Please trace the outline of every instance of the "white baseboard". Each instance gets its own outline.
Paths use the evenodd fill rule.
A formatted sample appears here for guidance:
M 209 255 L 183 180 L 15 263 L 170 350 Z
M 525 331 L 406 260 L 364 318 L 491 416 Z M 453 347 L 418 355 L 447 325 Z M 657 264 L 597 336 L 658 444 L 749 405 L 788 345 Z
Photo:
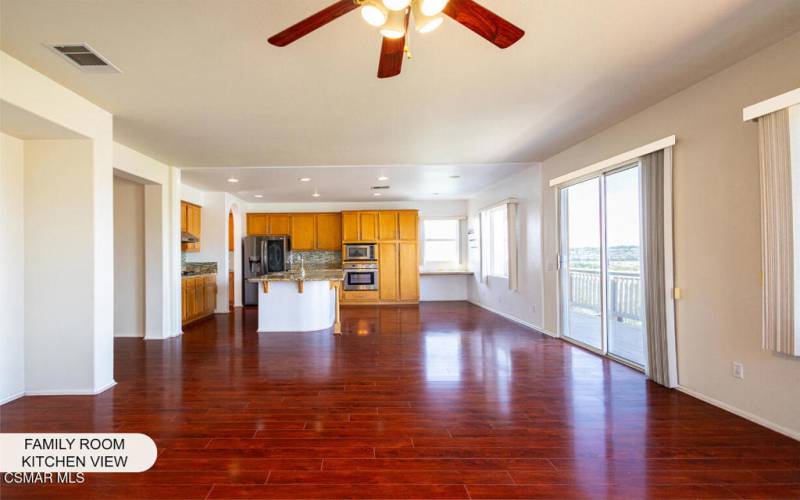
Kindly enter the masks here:
M 696 398 L 760 425 L 774 431 L 791 438 L 800 441 L 800 432 L 784 427 L 764 418 L 733 406 L 706 395 L 694 390 L 678 385 L 676 389 L 688 395 Z
M 22 392 L 16 393 L 1 399 L 0 400 L 0 405 L 6 404 L 7 403 L 24 396 L 25 392 L 23 390 Z
M 44 390 L 25 391 L 23 396 L 55 396 L 78 395 L 96 395 L 106 391 L 116 385 L 116 381 L 112 380 L 111 382 L 97 389 L 78 389 Z
M 476 306 L 498 315 L 510 320 L 514 322 L 543 334 L 554 337 L 558 337 L 555 334 L 539 326 L 511 315 L 495 309 L 475 301 L 468 300 L 466 301 Z

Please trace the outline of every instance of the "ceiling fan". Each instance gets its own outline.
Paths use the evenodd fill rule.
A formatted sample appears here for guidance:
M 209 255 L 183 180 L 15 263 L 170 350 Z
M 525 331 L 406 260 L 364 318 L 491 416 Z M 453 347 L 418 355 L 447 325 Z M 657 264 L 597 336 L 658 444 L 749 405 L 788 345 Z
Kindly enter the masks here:
M 342 16 L 360 7 L 363 19 L 371 25 L 379 28 L 383 39 L 377 78 L 386 78 L 398 75 L 401 71 L 403 58 L 407 50 L 406 41 L 412 14 L 416 32 L 425 33 L 433 31 L 442 24 L 445 14 L 500 48 L 506 48 L 517 42 L 524 34 L 523 30 L 490 11 L 472 0 L 340 0 L 268 39 L 269 43 L 276 46 L 283 47 Z

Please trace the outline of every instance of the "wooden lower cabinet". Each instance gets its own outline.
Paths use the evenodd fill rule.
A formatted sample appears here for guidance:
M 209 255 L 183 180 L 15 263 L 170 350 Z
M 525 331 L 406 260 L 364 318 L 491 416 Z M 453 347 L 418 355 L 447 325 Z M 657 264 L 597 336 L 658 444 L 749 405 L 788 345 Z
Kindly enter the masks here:
M 217 290 L 216 275 L 210 274 L 206 275 L 185 277 L 182 280 L 182 324 L 187 324 L 197 320 L 214 314 L 216 307 L 216 300 Z

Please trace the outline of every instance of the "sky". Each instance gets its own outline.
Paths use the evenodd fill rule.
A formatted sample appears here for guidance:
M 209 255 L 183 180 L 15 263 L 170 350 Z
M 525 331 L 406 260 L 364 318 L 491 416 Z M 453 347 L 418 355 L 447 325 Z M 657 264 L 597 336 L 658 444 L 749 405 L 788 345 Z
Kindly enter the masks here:
M 606 225 L 607 243 L 609 247 L 625 245 L 638 245 L 640 237 L 638 167 L 625 170 L 606 176 L 606 204 L 607 220 Z M 600 246 L 599 197 L 599 178 L 594 178 L 572 186 L 568 187 L 569 247 L 574 248 Z

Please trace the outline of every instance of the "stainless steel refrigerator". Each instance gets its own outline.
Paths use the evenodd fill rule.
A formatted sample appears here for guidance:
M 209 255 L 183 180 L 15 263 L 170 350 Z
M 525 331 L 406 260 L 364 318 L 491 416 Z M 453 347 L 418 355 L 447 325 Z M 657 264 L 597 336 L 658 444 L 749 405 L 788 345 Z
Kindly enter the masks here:
M 258 284 L 248 282 L 249 278 L 260 276 L 272 272 L 279 272 L 288 270 L 290 243 L 289 237 L 284 236 L 248 236 L 243 238 L 243 285 L 244 305 L 258 305 Z

